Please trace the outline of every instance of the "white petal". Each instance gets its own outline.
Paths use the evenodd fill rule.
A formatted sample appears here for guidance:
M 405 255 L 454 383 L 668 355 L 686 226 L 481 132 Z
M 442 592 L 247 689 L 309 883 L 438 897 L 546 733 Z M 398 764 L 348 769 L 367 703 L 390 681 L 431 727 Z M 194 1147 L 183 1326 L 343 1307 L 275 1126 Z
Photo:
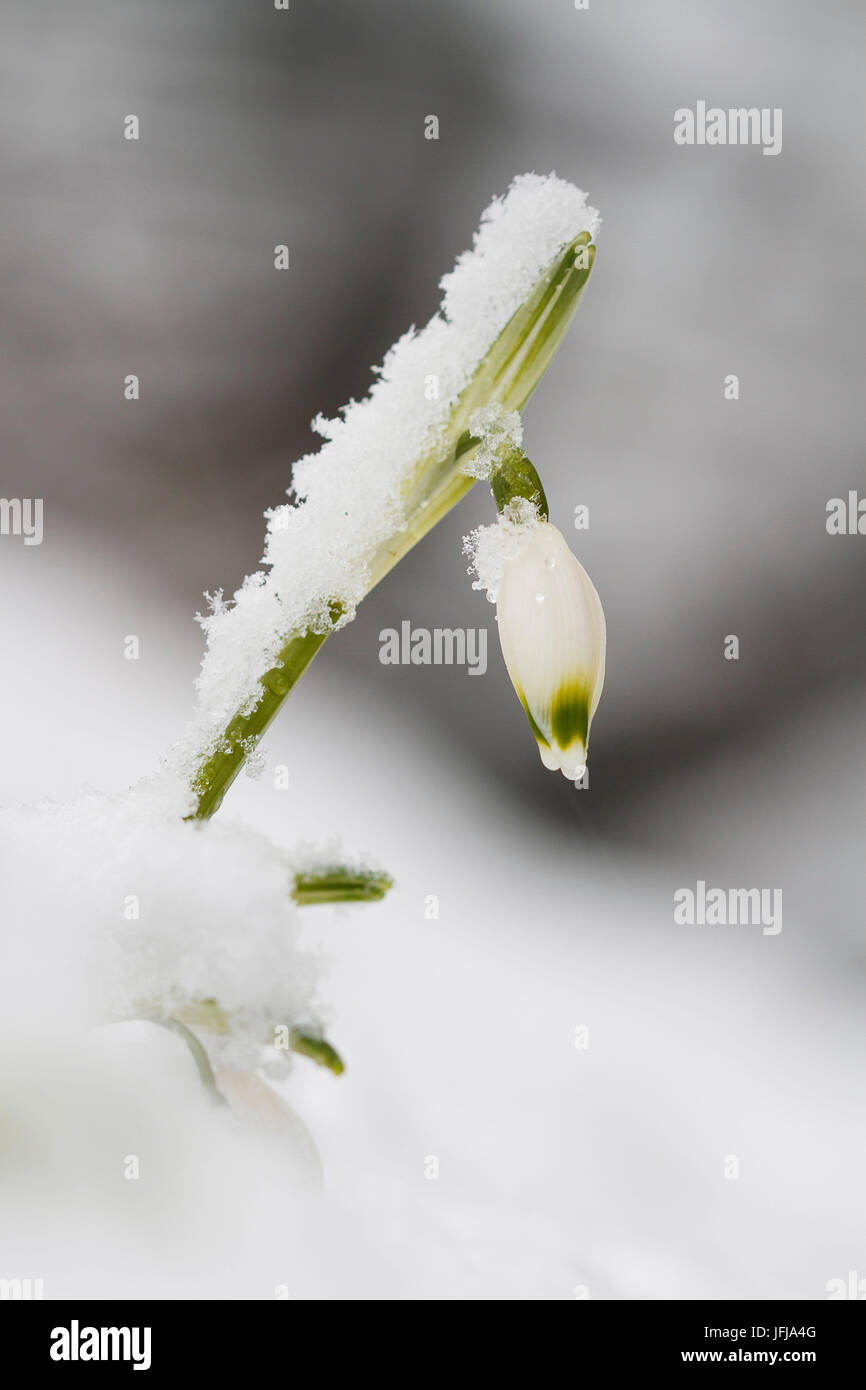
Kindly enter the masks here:
M 504 563 L 497 607 L 500 642 L 509 674 L 537 732 L 542 760 L 547 768 L 560 769 L 572 780 L 580 776 L 585 763 L 589 724 L 597 706 L 604 679 L 606 634 L 603 610 L 595 588 L 558 529 L 547 523 L 529 529 L 520 550 Z

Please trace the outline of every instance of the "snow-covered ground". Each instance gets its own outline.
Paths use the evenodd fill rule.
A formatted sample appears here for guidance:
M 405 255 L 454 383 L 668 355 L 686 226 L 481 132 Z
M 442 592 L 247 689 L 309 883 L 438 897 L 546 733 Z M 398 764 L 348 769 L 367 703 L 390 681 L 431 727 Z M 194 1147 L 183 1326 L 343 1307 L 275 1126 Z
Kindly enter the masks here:
M 3 970 L 0 1275 L 44 1279 L 46 1296 L 417 1298 L 824 1298 L 827 1281 L 866 1268 L 866 1222 L 863 1215 L 862 935 L 855 817 L 863 746 L 859 710 L 843 702 L 822 712 L 821 732 L 784 726 L 767 742 L 646 795 L 659 849 L 636 851 L 593 831 L 589 815 L 540 824 L 427 729 L 384 667 L 380 692 L 333 678 L 326 646 L 271 732 L 262 776 L 238 781 L 208 833 L 238 833 L 233 905 L 241 944 L 258 891 L 244 876 L 246 836 L 263 833 L 287 859 L 299 842 L 368 852 L 397 878 L 384 904 L 305 911 L 304 939 L 321 960 L 327 1032 L 348 1063 L 339 1079 L 300 1057 L 277 1088 L 315 1139 L 324 1179 L 290 1121 L 266 1137 L 208 1103 L 183 1042 L 150 1024 L 119 1025 L 82 1037 L 57 985 L 57 956 L 76 892 L 48 844 L 42 868 L 4 858 L 2 881 L 45 907 L 44 944 L 29 940 L 26 977 Z M 5 800 L 72 799 L 87 787 L 115 793 L 149 771 L 188 717 L 200 636 L 186 613 L 151 601 L 146 576 L 69 530 L 38 550 L 4 548 L 5 600 L 0 607 Z M 672 893 L 682 885 L 751 883 L 752 868 L 784 890 L 783 928 L 677 926 Z M 123 637 L 140 635 L 140 661 L 123 660 Z M 289 766 L 289 790 L 275 787 L 274 767 Z M 123 1176 L 137 1156 L 139 1177 Z

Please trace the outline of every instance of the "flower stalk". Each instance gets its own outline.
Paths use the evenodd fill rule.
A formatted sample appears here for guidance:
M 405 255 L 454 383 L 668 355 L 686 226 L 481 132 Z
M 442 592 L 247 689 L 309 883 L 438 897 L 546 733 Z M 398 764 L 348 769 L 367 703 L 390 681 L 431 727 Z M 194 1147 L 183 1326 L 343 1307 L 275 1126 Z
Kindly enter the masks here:
M 504 513 L 509 506 L 520 499 L 529 502 L 540 519 L 546 522 L 549 518 L 549 507 L 541 480 L 534 466 L 520 448 L 515 445 L 511 445 L 501 451 L 498 465 L 491 473 L 490 484 L 495 503 L 500 514 Z
M 186 1044 L 196 1066 L 201 1084 L 213 1105 L 221 1106 L 227 1103 L 219 1090 L 207 1052 L 195 1034 L 176 1018 L 154 1018 L 156 1023 L 181 1037 Z

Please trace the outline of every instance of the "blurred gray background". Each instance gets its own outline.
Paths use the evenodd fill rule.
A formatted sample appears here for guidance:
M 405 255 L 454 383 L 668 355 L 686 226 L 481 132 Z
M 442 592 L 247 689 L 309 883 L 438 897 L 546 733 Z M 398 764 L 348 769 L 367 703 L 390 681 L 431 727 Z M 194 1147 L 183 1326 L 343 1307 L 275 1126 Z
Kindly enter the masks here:
M 555 171 L 585 187 L 605 219 L 595 277 L 564 347 L 527 413 L 527 447 L 546 479 L 555 519 L 568 531 L 576 503 L 590 506 L 591 531 L 572 536 L 605 601 L 610 633 L 609 676 L 592 747 L 592 822 L 637 835 L 648 829 L 639 809 L 649 787 L 716 751 L 753 741 L 800 709 L 819 715 L 826 693 L 863 682 L 863 541 L 826 537 L 824 503 L 862 481 L 861 251 L 864 233 L 862 7 L 856 3 L 600 1 L 579 13 L 565 0 L 537 4 L 295 0 L 289 14 L 235 0 L 82 0 L 33 6 L 4 6 L 2 291 L 3 297 L 2 450 L 5 494 L 46 497 L 48 546 L 68 535 L 83 567 L 97 548 L 190 613 L 205 588 L 232 591 L 260 557 L 262 509 L 281 500 L 292 460 L 315 445 L 308 421 L 367 390 L 370 367 L 409 323 L 423 323 L 438 304 L 437 280 L 468 243 L 482 206 L 520 170 Z M 326 679 L 352 679 L 487 777 L 549 816 L 586 815 L 586 806 L 539 770 L 495 650 L 489 677 L 470 688 L 463 670 L 380 668 L 377 633 L 405 617 L 425 626 L 489 624 L 493 614 L 465 580 L 459 536 L 492 512 L 480 489 L 368 601 L 355 626 L 328 649 Z M 770 159 L 755 148 L 679 148 L 672 141 L 673 110 L 696 102 L 784 108 L 784 151 Z M 741 636 L 741 662 L 722 662 L 725 633 Z M 292 271 L 273 272 L 272 246 L 290 245 Z M 123 401 L 125 373 L 141 376 L 141 401 Z M 140 142 L 121 139 L 124 115 L 141 118 Z M 740 401 L 722 399 L 726 373 L 740 375 Z M 439 142 L 422 138 L 425 114 L 439 115 Z
M 553 513 L 598 586 L 609 622 L 608 680 L 593 732 L 588 793 L 544 772 L 499 658 L 492 610 L 466 577 L 460 536 L 494 512 L 480 487 L 366 600 L 355 623 L 325 648 L 271 735 L 267 776 L 234 788 L 227 803 L 272 835 L 343 833 L 379 854 L 399 880 L 378 927 L 341 939 L 335 1035 L 355 1067 L 338 1096 L 302 1074 L 306 1111 L 338 1182 L 377 1231 L 390 1189 L 381 1175 L 400 1141 L 415 1161 L 450 1128 L 454 1154 L 492 1153 L 455 1226 L 455 1249 L 499 1171 L 499 1266 L 526 1247 L 507 1222 L 553 1163 L 570 1217 L 550 1220 L 580 1247 L 598 1219 L 598 1287 L 619 1295 L 822 1294 L 826 1279 L 864 1266 L 863 1226 L 851 1222 L 862 1173 L 864 667 L 864 537 L 826 535 L 826 500 L 866 486 L 863 458 L 864 8 L 853 0 L 594 0 L 586 13 L 566 1 L 294 0 L 288 14 L 249 0 L 78 0 L 74 3 L 6 1 L 2 28 L 2 494 L 45 497 L 44 546 L 0 545 L 6 794 L 70 794 L 84 781 L 120 789 L 146 770 L 187 719 L 202 638 L 192 619 L 204 589 L 232 591 L 261 556 L 263 509 L 283 500 L 292 460 L 316 445 L 309 419 L 367 391 L 371 368 L 398 335 L 436 310 L 439 278 L 468 244 L 483 206 L 519 172 L 554 170 L 584 187 L 604 218 L 594 276 L 566 341 L 526 412 L 526 448 L 543 474 Z M 696 881 L 784 888 L 782 936 L 674 929 L 670 893 Z M 381 667 L 378 632 L 407 619 L 420 626 L 489 626 L 490 670 Z M 696 103 L 783 108 L 783 153 L 674 145 L 673 111 Z M 574 1073 L 573 1023 L 590 1020 L 600 1040 L 591 1072 Z M 740 1213 L 719 1166 L 729 1146 L 747 1155 Z M 430 935 L 419 906 L 427 893 L 442 893 L 442 933 Z M 293 797 L 274 796 L 272 761 L 291 764 Z M 141 663 L 120 659 L 125 632 L 142 635 Z M 274 273 L 273 246 L 291 246 L 291 272 Z M 570 530 L 575 505 L 590 506 L 590 531 Z M 141 401 L 123 401 L 123 377 L 140 375 Z M 140 116 L 141 140 L 121 138 L 126 114 Z M 740 636 L 740 661 L 722 659 L 726 634 Z M 727 374 L 740 376 L 740 401 L 723 398 Z M 425 115 L 439 116 L 439 142 L 424 140 Z M 456 1008 L 467 1032 L 438 1026 Z
M 545 476 L 555 519 L 568 530 L 576 503 L 590 506 L 591 531 L 572 536 L 606 603 L 611 647 L 608 688 L 594 729 L 592 815 L 620 822 L 647 787 L 717 748 L 755 738 L 800 707 L 817 711 L 828 688 L 863 681 L 863 543 L 826 537 L 824 503 L 861 481 L 863 171 L 862 7 L 855 3 L 598 3 L 579 13 L 568 3 L 401 4 L 297 0 L 288 14 L 234 0 L 5 6 L 2 271 L 6 352 L 1 386 L 5 494 L 46 497 L 49 545 L 69 528 L 85 565 L 92 537 L 189 610 L 207 587 L 232 591 L 260 557 L 262 509 L 281 500 L 292 459 L 313 446 L 308 420 L 367 390 L 370 366 L 409 323 L 423 323 L 438 303 L 437 281 L 469 239 L 482 206 L 520 170 L 554 170 L 586 187 L 605 219 L 594 280 L 566 343 L 527 413 L 527 446 Z M 497 656 L 484 683 L 472 689 L 459 669 L 382 671 L 377 632 L 405 617 L 421 625 L 479 625 L 493 615 L 465 580 L 458 539 L 492 510 L 479 489 L 387 582 L 325 658 L 334 680 L 352 676 L 398 706 L 503 788 L 558 816 L 567 793 L 538 771 Z M 672 142 L 673 110 L 702 98 L 711 104 L 783 107 L 784 151 L 770 159 L 754 148 L 679 148 Z M 741 635 L 740 664 L 721 661 L 725 633 Z M 272 246 L 290 245 L 292 271 L 273 272 Z M 141 401 L 123 401 L 125 373 L 141 376 Z M 127 112 L 141 118 L 139 143 L 120 138 Z M 723 400 L 726 373 L 740 375 L 741 400 Z M 424 115 L 440 117 L 440 141 L 423 139 Z

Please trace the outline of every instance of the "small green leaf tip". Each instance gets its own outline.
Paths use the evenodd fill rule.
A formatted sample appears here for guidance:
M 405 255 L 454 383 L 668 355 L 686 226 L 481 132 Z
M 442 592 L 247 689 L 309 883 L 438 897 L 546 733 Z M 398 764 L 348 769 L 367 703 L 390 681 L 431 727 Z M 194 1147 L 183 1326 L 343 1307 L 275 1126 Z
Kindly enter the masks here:
M 386 874 L 372 871 L 361 871 L 332 866 L 324 869 L 295 873 L 291 897 L 300 906 L 357 902 L 380 902 L 393 885 L 393 879 Z
M 313 1035 L 297 1028 L 292 1028 L 289 1037 L 290 1049 L 310 1058 L 318 1064 L 324 1066 L 335 1075 L 341 1075 L 345 1069 L 343 1061 L 337 1052 L 324 1038 Z
M 512 446 L 504 455 L 499 466 L 491 474 L 490 485 L 498 511 L 502 513 L 508 505 L 518 499 L 525 499 L 533 505 L 541 520 L 549 520 L 549 508 L 543 486 L 536 469 L 521 449 Z

